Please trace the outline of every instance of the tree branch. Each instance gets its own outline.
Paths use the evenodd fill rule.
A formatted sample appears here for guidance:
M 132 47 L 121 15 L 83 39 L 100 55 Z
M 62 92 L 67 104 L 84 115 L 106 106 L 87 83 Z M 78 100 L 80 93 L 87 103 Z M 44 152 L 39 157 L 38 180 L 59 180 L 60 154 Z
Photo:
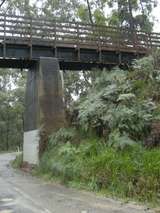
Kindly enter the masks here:
M 6 0 L 2 0 L 2 1 L 0 5 L 0 9 L 1 8 L 3 4 L 4 4 Z
M 89 18 L 92 25 L 94 24 L 93 21 L 93 19 L 91 9 L 89 0 L 87 0 L 88 10 L 89 14 Z

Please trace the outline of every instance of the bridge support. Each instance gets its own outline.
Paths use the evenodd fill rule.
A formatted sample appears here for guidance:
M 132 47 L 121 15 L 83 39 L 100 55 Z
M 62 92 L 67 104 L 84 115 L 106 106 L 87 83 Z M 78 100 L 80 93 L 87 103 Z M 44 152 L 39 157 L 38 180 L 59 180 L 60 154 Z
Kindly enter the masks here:
M 60 72 L 58 60 L 55 58 L 40 58 L 36 65 L 33 66 L 28 72 L 27 84 L 26 91 L 26 106 L 24 132 L 23 157 L 23 161 L 32 164 L 39 164 L 39 154 L 41 145 L 40 144 L 40 133 L 41 131 L 47 135 L 57 130 L 65 125 L 65 116 L 64 109 L 63 92 L 62 77 Z

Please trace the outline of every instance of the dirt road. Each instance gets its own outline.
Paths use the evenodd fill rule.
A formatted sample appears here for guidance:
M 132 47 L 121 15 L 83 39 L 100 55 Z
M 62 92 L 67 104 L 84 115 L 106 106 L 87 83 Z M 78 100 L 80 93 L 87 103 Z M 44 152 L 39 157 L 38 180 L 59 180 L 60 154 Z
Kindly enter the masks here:
M 80 192 L 76 190 L 67 188 L 63 186 L 56 184 L 48 184 L 40 180 L 22 172 L 13 170 L 9 165 L 10 161 L 15 158 L 15 154 L 1 154 L 0 157 L 0 213 L 152 213 L 153 211 L 141 206 L 137 206 L 133 204 L 124 204 L 118 201 L 115 201 L 111 199 L 103 198 L 98 197 L 91 193 L 87 192 Z

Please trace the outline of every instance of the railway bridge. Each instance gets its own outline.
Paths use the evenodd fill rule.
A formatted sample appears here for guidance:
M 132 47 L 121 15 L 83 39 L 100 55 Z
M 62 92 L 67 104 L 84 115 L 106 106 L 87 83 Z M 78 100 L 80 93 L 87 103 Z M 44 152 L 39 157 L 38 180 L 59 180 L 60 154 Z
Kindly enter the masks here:
M 24 161 L 33 164 L 38 164 L 39 157 L 40 129 L 42 129 L 47 135 L 65 125 L 65 116 L 63 102 L 63 95 L 62 76 L 59 70 L 89 70 L 93 68 L 109 68 L 113 66 L 130 64 L 132 60 L 149 54 L 153 48 L 160 48 L 160 34 L 156 33 L 148 33 L 141 31 L 131 31 L 125 28 L 118 28 L 111 26 L 100 26 L 77 22 L 62 22 L 58 20 L 50 20 L 42 18 L 35 18 L 19 16 L 13 16 L 4 14 L 0 14 L 0 68 L 24 68 L 28 69 L 28 74 L 26 90 L 26 104 L 24 137 L 23 154 Z

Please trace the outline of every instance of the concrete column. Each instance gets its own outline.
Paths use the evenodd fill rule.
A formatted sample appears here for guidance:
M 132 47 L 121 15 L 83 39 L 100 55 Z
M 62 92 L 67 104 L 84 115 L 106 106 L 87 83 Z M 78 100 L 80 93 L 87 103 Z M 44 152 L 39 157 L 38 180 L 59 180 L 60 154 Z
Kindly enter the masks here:
M 65 117 L 63 96 L 62 75 L 61 77 L 58 60 L 55 58 L 40 58 L 36 65 L 29 70 L 28 73 L 26 92 L 26 100 L 25 123 L 24 141 L 23 152 L 23 158 L 24 162 L 28 162 L 30 164 L 38 164 L 39 160 L 40 140 L 40 129 L 48 135 L 57 130 L 65 125 Z

